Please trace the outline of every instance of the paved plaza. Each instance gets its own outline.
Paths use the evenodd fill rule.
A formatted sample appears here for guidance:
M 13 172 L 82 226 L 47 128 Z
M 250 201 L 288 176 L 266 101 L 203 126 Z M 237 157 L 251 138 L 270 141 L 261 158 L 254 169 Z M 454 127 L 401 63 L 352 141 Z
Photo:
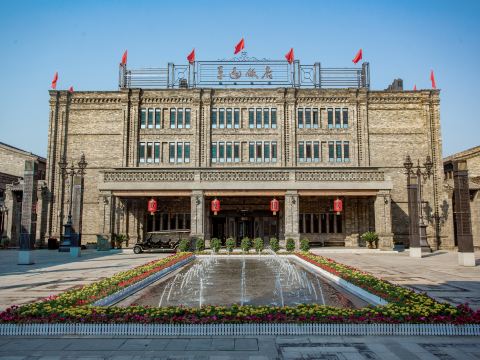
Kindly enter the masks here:
M 39 336 L 35 337 L 0 337 L 0 359 L 210 359 L 326 359 L 330 360 L 345 359 L 418 359 L 427 360 L 480 359 L 480 342 L 478 337 L 435 337 L 379 336 L 373 337 L 351 336 L 327 336 L 189 337 L 90 337 L 70 336 L 50 337 Z M 155 253 L 135 255 L 130 249 L 119 251 L 98 252 L 94 250 L 84 251 L 80 259 L 72 259 L 68 254 L 45 250 L 35 250 L 36 263 L 32 265 L 16 265 L 17 252 L 13 250 L 0 251 L 0 305 L 3 309 L 12 304 L 20 304 L 61 292 L 69 288 L 97 280 L 169 254 Z M 425 292 L 441 301 L 448 301 L 454 304 L 468 302 L 475 308 L 480 308 L 480 265 L 473 268 L 457 266 L 457 253 L 440 251 L 420 259 L 409 258 L 408 252 L 392 253 L 323 249 L 313 249 L 312 252 L 326 256 L 346 264 L 360 268 L 393 282 Z

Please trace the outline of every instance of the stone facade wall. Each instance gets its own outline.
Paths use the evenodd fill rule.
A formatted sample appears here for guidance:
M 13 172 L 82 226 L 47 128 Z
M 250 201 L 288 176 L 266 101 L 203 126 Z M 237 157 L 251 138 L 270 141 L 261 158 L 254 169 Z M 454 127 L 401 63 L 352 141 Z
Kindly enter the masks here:
M 431 215 L 429 219 L 428 235 L 432 248 L 438 240 L 445 247 L 451 247 L 451 239 L 435 226 L 434 213 L 439 213 L 442 202 L 442 165 L 438 91 L 368 91 L 364 89 L 345 89 L 331 90 L 279 88 L 275 89 L 184 89 L 149 90 L 131 89 L 107 92 L 81 92 L 51 91 L 48 166 L 48 184 L 53 197 L 49 209 L 49 236 L 59 236 L 66 213 L 66 193 L 68 186 L 58 173 L 58 162 L 63 154 L 70 161 L 78 161 L 83 152 L 88 163 L 85 180 L 85 192 L 83 216 L 83 241 L 94 241 L 96 235 L 105 225 L 98 220 L 105 218 L 104 199 L 112 194 L 105 184 L 103 172 L 112 169 L 178 169 L 179 173 L 201 168 L 243 170 L 253 174 L 261 170 L 286 168 L 347 169 L 379 168 L 393 184 L 391 195 L 392 229 L 395 241 L 408 243 L 406 179 L 402 169 L 405 155 L 410 154 L 413 160 L 419 159 L 424 162 L 426 155 L 431 156 L 435 164 L 433 177 L 425 184 L 424 194 L 425 208 Z M 276 141 L 278 147 L 277 162 L 249 162 L 248 145 L 250 141 Z M 211 144 L 218 141 L 241 143 L 240 162 L 211 163 Z M 211 129 L 210 116 L 212 108 L 240 108 L 240 128 Z M 248 108 L 277 108 L 277 129 L 248 127 Z M 159 163 L 138 163 L 138 144 L 143 141 L 161 142 L 161 158 Z M 168 142 L 190 142 L 190 163 L 170 164 L 167 154 Z M 350 162 L 328 162 L 328 141 L 348 141 L 350 145 Z M 320 145 L 320 162 L 300 162 L 298 158 L 298 141 L 318 141 Z M 191 125 L 189 129 L 170 129 L 168 116 L 171 108 L 189 108 L 191 112 Z M 297 128 L 297 109 L 310 107 L 319 109 L 319 128 Z M 327 128 L 327 108 L 348 108 L 349 128 Z M 140 129 L 140 115 L 143 108 L 161 108 L 161 125 L 159 129 Z M 254 188 L 257 183 L 260 189 L 268 183 L 261 180 L 241 183 Z M 285 232 L 298 230 L 298 224 L 286 222 Z M 355 211 L 373 211 L 373 202 L 368 210 L 353 201 Z M 165 189 L 162 182 L 152 182 L 152 189 Z M 133 214 L 123 217 L 131 222 L 136 218 Z M 197 184 L 197 175 L 192 175 L 192 184 Z M 359 234 L 353 233 L 353 239 L 347 240 L 355 242 Z M 297 196 L 289 194 L 287 202 Z M 167 185 L 173 188 L 176 183 L 172 182 Z M 362 189 L 363 183 L 359 182 L 357 187 Z

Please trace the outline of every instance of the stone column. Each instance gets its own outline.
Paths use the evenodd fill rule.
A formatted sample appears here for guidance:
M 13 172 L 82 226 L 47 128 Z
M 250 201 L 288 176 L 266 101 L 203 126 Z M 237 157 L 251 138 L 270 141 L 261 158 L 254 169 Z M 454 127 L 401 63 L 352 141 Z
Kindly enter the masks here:
M 389 190 L 380 190 L 377 194 L 374 204 L 375 216 L 375 230 L 378 235 L 379 239 L 379 247 L 382 249 L 392 249 L 393 247 L 392 219 L 391 214 L 391 199 Z
M 299 249 L 299 242 L 300 238 L 299 227 L 298 220 L 299 222 L 299 198 L 297 190 L 286 191 L 285 198 L 285 239 L 290 238 L 295 239 L 296 249 Z
M 15 195 L 12 189 L 11 190 L 11 185 L 6 185 L 5 196 L 4 204 L 7 210 L 4 220 L 4 234 L 2 234 L 2 238 L 4 235 L 10 242 L 10 246 L 17 245 L 13 243 L 12 234 L 12 229 L 14 218 L 14 210 L 16 199 Z
M 422 258 L 422 253 L 420 244 L 419 229 L 419 210 L 417 201 L 418 195 L 418 185 L 416 176 L 412 176 L 409 183 L 407 185 L 408 204 L 409 220 L 409 239 L 410 257 L 415 257 Z
M 99 200 L 99 212 L 103 218 L 97 223 L 99 224 L 98 235 L 105 238 L 112 243 L 113 223 L 113 219 L 114 213 L 112 210 L 114 203 L 114 197 L 109 193 L 100 193 Z
M 21 230 L 20 233 L 20 248 L 18 258 L 18 265 L 34 264 L 32 252 L 34 246 L 36 229 L 36 204 L 37 198 L 36 194 L 37 188 L 37 181 L 36 176 L 38 164 L 32 160 L 26 160 L 25 162 L 23 195 L 22 204 Z
M 193 190 L 191 196 L 191 223 L 190 236 L 197 238 L 205 238 L 205 200 L 204 195 L 202 190 Z
M 467 164 L 465 160 L 455 161 L 453 174 L 454 180 L 454 193 L 455 207 L 454 211 L 455 215 L 455 222 L 457 234 L 458 252 L 458 260 L 460 265 L 465 266 L 475 266 L 475 259 L 473 243 L 471 218 L 470 201 Z

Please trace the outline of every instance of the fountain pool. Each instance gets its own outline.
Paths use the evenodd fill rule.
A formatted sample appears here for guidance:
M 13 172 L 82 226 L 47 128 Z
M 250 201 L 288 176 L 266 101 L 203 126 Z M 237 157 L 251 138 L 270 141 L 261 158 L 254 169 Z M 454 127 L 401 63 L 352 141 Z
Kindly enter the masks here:
M 303 303 L 315 303 L 339 307 L 358 308 L 366 306 L 367 302 L 321 276 L 306 269 L 298 262 L 293 259 L 279 256 L 264 256 L 260 257 L 252 256 L 206 256 L 197 258 L 193 261 L 118 303 L 117 306 L 141 305 L 156 306 L 173 306 L 200 307 L 204 305 L 269 305 L 280 306 L 295 305 Z

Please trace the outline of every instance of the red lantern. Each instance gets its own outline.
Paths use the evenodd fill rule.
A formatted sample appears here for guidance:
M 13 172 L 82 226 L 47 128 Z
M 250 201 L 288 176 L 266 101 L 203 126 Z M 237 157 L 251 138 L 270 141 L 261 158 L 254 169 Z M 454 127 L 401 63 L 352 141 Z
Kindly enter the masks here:
M 273 213 L 273 215 L 277 215 L 276 214 L 279 210 L 279 201 L 275 198 L 270 201 L 270 211 L 274 212 Z
M 337 198 L 338 199 L 334 200 L 333 206 L 334 212 L 338 213 L 337 214 L 337 215 L 341 215 L 340 214 L 343 209 L 343 203 L 341 199 Z
M 220 201 L 217 199 L 213 199 L 211 203 L 211 211 L 214 212 L 214 215 L 218 215 L 217 214 L 220 210 Z
M 157 210 L 157 201 L 153 198 L 151 198 L 148 202 L 148 210 L 152 216 L 153 215 Z

